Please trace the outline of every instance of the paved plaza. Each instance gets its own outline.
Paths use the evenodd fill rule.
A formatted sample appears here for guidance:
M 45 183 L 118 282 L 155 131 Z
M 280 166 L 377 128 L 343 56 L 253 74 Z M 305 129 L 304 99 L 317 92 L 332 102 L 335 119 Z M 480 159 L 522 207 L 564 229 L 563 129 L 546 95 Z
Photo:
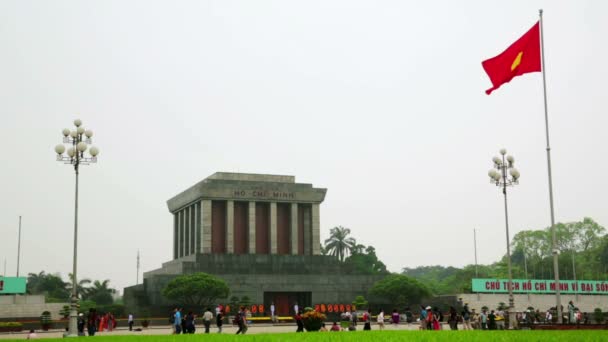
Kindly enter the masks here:
M 295 332 L 296 328 L 296 324 L 278 324 L 274 325 L 268 324 L 258 324 L 256 325 L 250 325 L 247 334 L 274 333 L 280 333 Z M 105 332 L 97 333 L 96 335 L 170 335 L 172 331 L 169 326 L 163 327 L 158 326 L 145 329 L 141 331 L 130 331 L 122 328 L 109 332 Z M 410 324 L 405 323 L 397 325 L 386 324 L 385 330 L 417 330 L 419 325 L 414 323 Z M 62 338 L 63 332 L 58 330 L 54 330 L 47 332 L 37 332 L 38 338 Z M 27 332 L 25 331 L 20 333 L 4 333 L 0 334 L 0 339 L 15 339 L 26 338 Z M 235 334 L 237 330 L 237 326 L 224 326 L 223 334 Z M 200 324 L 197 328 L 196 334 L 200 334 L 204 333 L 204 327 Z M 212 326 L 211 331 L 212 334 L 217 334 L 217 327 Z M 357 326 L 358 330 L 364 329 L 362 323 Z M 374 324 L 371 329 L 375 330 L 379 327 Z M 442 329 L 449 329 L 448 325 L 444 325 Z M 332 325 L 328 323 L 328 328 Z M 344 333 L 348 333 L 346 330 Z

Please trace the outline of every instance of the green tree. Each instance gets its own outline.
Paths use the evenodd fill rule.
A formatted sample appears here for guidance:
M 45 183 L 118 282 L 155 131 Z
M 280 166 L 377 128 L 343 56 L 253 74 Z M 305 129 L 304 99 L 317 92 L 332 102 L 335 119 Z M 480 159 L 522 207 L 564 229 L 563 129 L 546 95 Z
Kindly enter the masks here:
M 577 222 L 576 225 L 577 225 L 576 229 L 578 238 L 580 242 L 580 246 L 583 252 L 588 250 L 588 249 L 596 247 L 599 243 L 600 239 L 599 238 L 606 231 L 604 227 L 600 225 L 591 218 L 585 217 L 582 222 Z
M 217 299 L 229 297 L 229 288 L 224 280 L 209 274 L 202 273 L 197 273 L 179 276 L 170 281 L 161 292 L 163 296 L 180 304 L 191 306 L 209 306 L 215 303 Z
M 415 279 L 404 275 L 392 274 L 377 282 L 373 286 L 369 291 L 370 295 L 377 296 L 383 298 L 389 302 L 399 306 L 403 306 L 409 304 L 418 302 L 425 297 L 427 297 L 431 294 L 425 285 L 419 282 Z
M 325 240 L 325 249 L 329 255 L 337 256 L 340 261 L 344 261 L 345 258 L 356 244 L 356 240 L 349 236 L 351 232 L 350 228 L 346 228 L 339 226 L 331 229 L 329 238 Z
M 388 274 L 387 268 L 383 262 L 378 259 L 374 247 L 370 246 L 366 247 L 362 245 L 357 245 L 357 249 L 352 250 L 352 254 L 345 259 L 345 268 L 349 273 L 360 274 Z

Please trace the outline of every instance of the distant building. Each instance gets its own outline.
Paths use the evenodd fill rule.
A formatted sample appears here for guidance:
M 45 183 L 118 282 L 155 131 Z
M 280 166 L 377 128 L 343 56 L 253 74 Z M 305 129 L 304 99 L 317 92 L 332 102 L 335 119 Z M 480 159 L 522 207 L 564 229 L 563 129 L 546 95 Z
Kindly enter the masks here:
M 162 268 L 144 273 L 144 283 L 125 288 L 125 304 L 132 310 L 145 307 L 151 312 L 162 312 L 176 303 L 171 303 L 161 296 L 160 291 L 175 276 L 198 272 L 204 272 L 218 276 L 227 282 L 231 290 L 230 296 L 248 296 L 253 304 L 262 304 L 267 308 L 274 302 L 278 314 L 290 314 L 295 303 L 301 308 L 318 304 L 351 303 L 357 295 L 366 295 L 369 289 L 381 276 L 347 274 L 338 260 L 334 257 L 321 255 L 320 226 L 320 205 L 323 201 L 327 190 L 323 188 L 315 188 L 310 184 L 296 183 L 293 176 L 217 172 L 167 201 L 169 210 L 173 215 L 173 260 L 163 264 Z

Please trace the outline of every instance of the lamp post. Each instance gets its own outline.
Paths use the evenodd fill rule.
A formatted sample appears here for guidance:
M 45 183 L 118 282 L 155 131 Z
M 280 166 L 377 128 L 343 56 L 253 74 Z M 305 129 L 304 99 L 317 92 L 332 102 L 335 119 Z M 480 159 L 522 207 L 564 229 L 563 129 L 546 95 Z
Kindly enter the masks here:
M 99 152 L 98 148 L 89 146 L 92 142 L 91 138 L 94 133 L 90 130 L 85 130 L 82 126 L 82 121 L 78 119 L 74 120 L 75 130 L 65 129 L 62 131 L 63 135 L 63 143 L 71 145 L 67 150 L 67 156 L 63 154 L 66 150 L 65 145 L 60 144 L 55 147 L 55 151 L 57 154 L 57 161 L 62 162 L 65 164 L 73 165 L 75 172 L 75 202 L 74 225 L 74 234 L 72 282 L 72 289 L 70 307 L 70 316 L 68 336 L 74 337 L 78 335 L 77 326 L 78 304 L 77 281 L 77 253 L 78 231 L 78 188 L 79 166 L 91 163 L 96 163 Z M 87 149 L 90 156 L 84 156 Z
M 512 329 L 516 326 L 516 318 L 515 314 L 513 293 L 510 244 L 508 218 L 507 199 L 507 186 L 513 186 L 517 184 L 520 174 L 518 170 L 514 168 L 514 158 L 510 155 L 505 157 L 506 153 L 505 149 L 500 150 L 501 157 L 496 156 L 493 159 L 494 168 L 489 171 L 488 174 L 491 179 L 491 183 L 501 188 L 504 196 L 505 220 L 506 232 L 507 253 L 508 267 L 508 283 L 509 305 L 509 328 Z

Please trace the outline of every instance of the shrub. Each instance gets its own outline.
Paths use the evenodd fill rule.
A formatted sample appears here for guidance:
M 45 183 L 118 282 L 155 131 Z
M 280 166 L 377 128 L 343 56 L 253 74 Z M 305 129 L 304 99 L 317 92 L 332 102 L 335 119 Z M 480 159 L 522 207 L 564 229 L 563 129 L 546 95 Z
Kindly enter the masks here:
M 360 310 L 368 306 L 368 301 L 362 296 L 356 296 L 355 300 L 352 302 L 352 306 L 353 305 Z
M 309 331 L 318 331 L 321 327 L 327 316 L 314 310 L 309 310 L 311 311 L 308 311 L 302 315 L 303 324 L 306 330 Z
M 603 323 L 604 319 L 604 314 L 600 308 L 596 308 L 594 311 L 594 320 L 599 324 Z
M 64 305 L 59 313 L 64 319 L 67 319 L 69 317 L 70 313 L 70 306 L 68 305 Z

